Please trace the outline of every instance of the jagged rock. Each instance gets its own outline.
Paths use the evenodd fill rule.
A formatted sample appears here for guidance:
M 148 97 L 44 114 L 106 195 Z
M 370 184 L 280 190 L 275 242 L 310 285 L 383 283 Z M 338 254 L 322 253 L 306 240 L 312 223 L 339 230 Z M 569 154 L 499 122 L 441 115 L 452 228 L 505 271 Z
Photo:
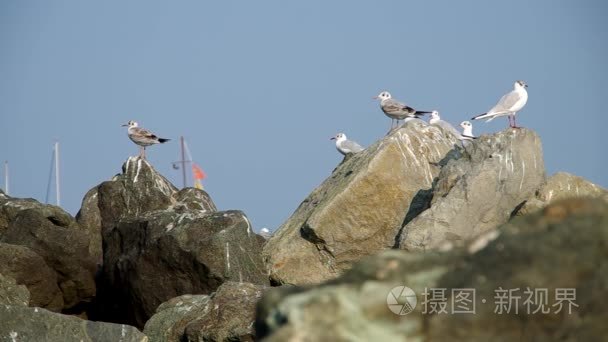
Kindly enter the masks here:
M 252 341 L 254 336 L 253 326 L 255 307 L 265 287 L 248 283 L 225 282 L 212 295 L 185 295 L 174 298 L 160 305 L 156 310 L 156 314 L 149 319 L 145 326 L 144 333 L 154 341 Z
M 145 342 L 149 339 L 138 330 L 131 326 L 108 323 L 87 321 L 76 317 L 51 312 L 44 309 L 19 306 L 0 305 L 0 335 L 3 341 L 96 341 Z
M 30 294 L 26 286 L 22 285 L 17 285 L 16 281 L 12 278 L 4 275 L 0 272 L 0 305 L 14 305 L 27 306 L 29 302 Z
M 608 192 L 607 190 L 580 177 L 564 172 L 559 172 L 548 178 L 546 182 L 537 190 L 533 196 L 528 199 L 522 207 L 518 210 L 517 215 L 523 215 L 532 213 L 545 207 L 550 203 L 560 199 L 575 197 L 594 197 L 603 198 L 608 201 Z
M 14 220 L 18 213 L 27 209 L 34 209 L 40 212 L 42 216 L 55 223 L 59 226 L 82 231 L 81 228 L 69 214 L 59 207 L 47 204 L 43 204 L 31 198 L 15 198 L 7 195 L 0 191 L 0 236 L 4 235 L 4 230 L 8 229 L 9 223 Z
M 457 243 L 474 238 L 506 222 L 519 205 L 526 201 L 544 181 L 544 166 L 540 139 L 534 132 L 526 129 L 509 129 L 489 136 L 482 136 L 467 148 L 463 157 L 450 161 L 441 171 L 433 188 L 431 206 L 403 227 L 399 237 L 399 248 L 409 250 L 427 250 L 440 247 L 447 243 Z
M 186 341 L 198 342 L 209 341 L 252 341 L 255 334 L 254 328 L 255 310 L 256 305 L 265 289 L 263 286 L 246 283 L 227 282 L 221 285 L 216 292 L 210 296 L 208 310 L 205 315 L 199 315 L 197 319 L 188 324 L 185 331 L 185 337 Z
M 173 298 L 159 305 L 155 313 L 146 323 L 143 331 L 152 341 L 161 342 L 184 341 L 184 332 L 187 325 L 201 315 L 205 315 L 209 310 L 209 295 L 190 295 L 188 294 Z
M 361 152 L 346 158 L 326 180 L 306 198 L 291 217 L 268 240 L 263 253 L 272 280 L 278 283 L 300 284 L 317 283 L 337 276 L 362 257 L 396 245 L 395 237 L 402 226 L 428 205 L 430 188 L 442 164 L 459 153 L 454 148 L 456 140 L 434 127 L 419 121 L 411 121 Z
M 87 192 L 81 204 L 81 208 L 77 214 L 76 219 L 80 226 L 88 230 L 90 239 L 89 246 L 89 251 L 91 255 L 98 264 L 101 265 L 103 260 L 102 237 L 101 230 L 101 216 L 98 205 L 98 189 L 95 187 Z
M 485 246 L 473 243 L 466 249 L 456 248 L 442 252 L 416 253 L 392 250 L 363 260 L 339 278 L 315 287 L 301 288 L 278 288 L 267 291 L 258 305 L 256 324 L 257 338 L 265 341 L 302 340 L 363 340 L 472 341 L 546 341 L 563 340 L 600 341 L 608 334 L 608 310 L 603 300 L 608 290 L 608 255 L 605 247 L 608 243 L 608 204 L 602 200 L 572 199 L 554 203 L 536 214 L 513 219 L 485 241 Z M 417 305 L 411 313 L 404 315 L 394 314 L 388 307 L 391 290 L 398 286 L 406 286 L 412 289 L 418 297 Z M 475 289 L 475 314 L 453 314 L 452 289 Z M 531 313 L 538 308 L 524 303 L 528 296 L 523 292 L 527 289 L 547 289 L 549 295 L 546 304 L 551 313 Z M 510 313 L 495 314 L 496 307 L 502 307 L 496 296 L 499 289 L 520 289 L 513 295 L 522 297 L 511 306 Z M 559 313 L 555 293 L 557 288 L 576 289 L 575 305 L 569 315 L 565 303 Z M 431 313 L 432 307 L 428 300 L 442 297 L 423 297 L 426 288 L 428 294 L 433 289 L 443 290 L 447 313 Z M 397 306 L 405 302 L 399 297 Z
M 58 285 L 56 272 L 51 269 L 45 262 L 43 258 L 28 248 L 27 247 L 3 243 L 0 242 L 0 273 L 13 278 L 20 284 L 25 285 L 29 291 L 31 297 L 29 301 L 30 305 L 45 308 L 52 311 L 59 312 L 63 309 L 64 305 L 63 295 Z
M 129 323 L 141 328 L 162 302 L 183 294 L 211 294 L 219 285 L 228 280 L 243 281 L 262 284 L 268 283 L 260 255 L 263 238 L 255 234 L 246 216 L 240 211 L 217 212 L 214 204 L 205 192 L 192 188 L 179 191 L 158 173 L 144 159 L 130 158 L 125 164 L 123 174 L 117 176 L 111 181 L 102 183 L 98 188 L 98 205 L 103 236 L 104 254 L 99 319 Z
M 41 257 L 44 261 L 56 274 L 56 284 L 63 293 L 63 311 L 78 312 L 79 308 L 92 300 L 96 292 L 94 277 L 96 266 L 88 251 L 89 245 L 89 237 L 86 231 L 82 230 L 73 218 L 59 207 L 41 204 L 35 200 L 27 199 L 17 199 L 1 196 L 0 203 L 2 210 L 1 216 L 5 216 L 3 222 L 8 222 L 7 226 L 0 235 L 0 242 L 27 247 Z M 47 304 L 49 309 L 55 309 L 56 299 L 51 299 Z M 38 299 L 39 292 L 31 288 L 33 298 Z M 55 284 L 49 283 L 49 293 L 54 292 Z M 19 281 L 23 280 L 27 283 L 27 276 L 22 278 L 16 277 Z M 35 278 L 41 275 L 30 275 Z M 44 280 L 52 280 L 46 276 Z

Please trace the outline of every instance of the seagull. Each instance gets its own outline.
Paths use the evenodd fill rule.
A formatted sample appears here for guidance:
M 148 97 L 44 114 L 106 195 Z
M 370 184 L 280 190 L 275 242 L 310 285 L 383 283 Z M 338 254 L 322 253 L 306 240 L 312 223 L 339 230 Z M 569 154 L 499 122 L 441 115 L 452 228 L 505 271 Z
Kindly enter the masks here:
M 524 81 L 519 80 L 514 83 L 514 89 L 502 97 L 494 107 L 487 112 L 474 117 L 471 119 L 474 120 L 488 118 L 487 122 L 488 122 L 497 117 L 509 115 L 509 126 L 512 128 L 519 128 L 515 122 L 515 114 L 524 107 L 528 99 L 528 94 L 526 90 L 528 86 Z
M 462 134 L 459 134 L 459 139 L 464 142 L 466 140 L 471 140 L 476 139 L 478 138 L 473 135 L 472 129 L 473 130 L 472 124 L 468 121 L 464 121 L 460 123 L 460 128 L 461 126 L 463 130 Z
M 357 143 L 351 140 L 348 140 L 344 133 L 339 133 L 329 140 L 336 140 L 336 148 L 341 154 L 346 155 L 352 153 L 356 153 L 360 152 L 365 149 Z
M 391 126 L 392 130 L 394 125 L 394 120 L 402 120 L 408 118 L 419 118 L 421 115 L 431 113 L 427 111 L 418 111 L 392 98 L 391 94 L 387 91 L 382 91 L 379 95 L 374 97 L 374 99 L 380 99 L 380 106 L 385 115 L 392 119 Z
M 461 134 L 450 124 L 448 122 L 441 120 L 440 116 L 438 111 L 435 110 L 431 112 L 431 115 L 429 120 L 429 124 L 440 127 L 445 131 L 451 133 L 454 137 L 459 138 Z
M 136 144 L 140 146 L 140 157 L 145 158 L 145 148 L 151 145 L 160 143 L 164 143 L 170 140 L 170 139 L 159 138 L 154 134 L 147 130 L 137 126 L 139 126 L 137 122 L 131 120 L 127 123 L 122 125 L 123 127 L 128 126 L 128 135 L 131 140 Z

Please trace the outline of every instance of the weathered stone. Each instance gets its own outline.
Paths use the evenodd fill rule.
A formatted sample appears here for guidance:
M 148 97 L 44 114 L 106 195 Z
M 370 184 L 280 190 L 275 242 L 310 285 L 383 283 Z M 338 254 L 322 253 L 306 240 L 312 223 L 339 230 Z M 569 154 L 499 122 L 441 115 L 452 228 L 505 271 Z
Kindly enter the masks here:
M 17 285 L 16 281 L 12 278 L 4 275 L 0 272 L 0 305 L 13 305 L 28 306 L 30 294 L 26 286 L 22 285 Z
M 184 340 L 184 332 L 187 325 L 199 316 L 206 315 L 209 311 L 209 295 L 182 295 L 163 303 L 156 309 L 156 313 L 146 322 L 144 332 L 152 341 L 161 342 L 178 342 Z
M 99 319 L 132 324 L 141 328 L 162 302 L 183 294 L 210 294 L 225 281 L 231 280 L 268 284 L 260 254 L 264 239 L 254 233 L 246 216 L 240 211 L 218 211 L 206 192 L 191 188 L 178 191 L 143 159 L 131 158 L 125 164 L 123 174 L 116 176 L 112 181 L 102 183 L 98 188 L 98 206 L 101 218 L 104 250 L 104 262 L 100 295 Z
M 449 162 L 442 169 L 433 188 L 433 197 L 430 207 L 404 226 L 399 237 L 399 248 L 412 251 L 437 248 L 447 243 L 467 241 L 506 222 L 519 205 L 526 201 L 544 181 L 544 166 L 540 139 L 534 132 L 526 129 L 510 129 L 488 136 L 482 136 L 467 148 L 463 157 Z
M 265 287 L 247 283 L 226 282 L 219 287 L 215 293 L 210 296 L 208 310 L 205 315 L 199 315 L 197 319 L 188 324 L 185 331 L 185 340 L 194 342 L 213 341 L 253 341 L 255 333 L 254 329 L 255 309 L 257 303 L 261 297 Z
M 608 310 L 603 299 L 608 291 L 608 203 L 601 200 L 583 199 L 570 199 L 551 204 L 540 212 L 511 220 L 481 244 L 476 241 L 465 248 L 455 248 L 442 252 L 416 253 L 392 250 L 363 260 L 339 278 L 317 286 L 305 288 L 280 288 L 267 291 L 258 305 L 256 324 L 257 338 L 266 341 L 301 340 L 322 340 L 341 341 L 345 340 L 482 341 L 549 341 L 560 340 L 600 341 L 608 334 Z M 410 314 L 403 315 L 394 314 L 387 305 L 392 289 L 398 286 L 406 286 L 413 289 L 418 298 L 418 304 Z M 453 289 L 475 289 L 475 314 L 451 314 Z M 432 306 L 423 295 L 429 289 L 445 289 L 446 314 L 430 313 Z M 531 308 L 525 304 L 528 289 L 547 289 L 547 313 L 532 313 L 541 303 L 535 298 Z M 512 296 L 520 296 L 517 302 L 513 302 L 509 313 L 497 314 L 497 307 L 506 308 L 497 301 L 497 290 L 501 289 L 518 289 Z M 565 301 L 560 312 L 555 290 L 564 288 L 576 290 L 571 314 Z M 397 298 L 399 303 L 404 303 L 402 298 Z
M 517 215 L 523 215 L 535 212 L 547 206 L 548 204 L 560 199 L 578 197 L 593 197 L 602 198 L 608 201 L 608 192 L 607 190 L 580 177 L 564 172 L 558 172 L 549 178 L 525 203 L 517 212 Z
M 83 199 L 81 207 L 76 216 L 76 219 L 79 225 L 87 230 L 89 234 L 89 252 L 96 262 L 100 265 L 102 264 L 103 257 L 101 227 L 101 216 L 98 205 L 98 188 L 96 187 L 87 192 L 87 193 Z
M 13 198 L 3 195 L 0 199 L 0 214 L 2 221 L 7 226 L 1 228 L 0 241 L 10 244 L 24 246 L 39 255 L 44 261 L 56 274 L 56 285 L 50 283 L 48 291 L 37 291 L 30 287 L 32 295 L 32 302 L 46 307 L 55 310 L 58 303 L 52 294 L 57 285 L 61 291 L 63 298 L 63 310 L 73 312 L 81 310 L 75 307 L 81 307 L 92 300 L 96 291 L 94 279 L 96 268 L 94 261 L 89 253 L 89 234 L 79 226 L 74 218 L 60 208 L 55 206 L 42 204 L 32 199 L 21 199 Z M 41 275 L 27 275 L 23 277 L 14 276 L 18 282 L 24 281 L 27 286 L 32 279 Z M 31 258 L 21 260 L 29 263 Z M 3 268 L 12 267 L 4 264 Z M 52 280 L 44 275 L 46 280 Z
M 87 321 L 73 316 L 69 316 L 51 312 L 44 309 L 19 306 L 0 305 L 0 335 L 3 341 L 60 341 L 64 342 L 93 341 L 116 341 L 127 342 L 134 341 L 145 342 L 149 339 L 134 327 L 109 323 Z
M 362 257 L 396 245 L 395 237 L 404 223 L 410 220 L 427 206 L 430 199 L 428 195 L 434 179 L 438 174 L 441 165 L 458 154 L 453 137 L 444 135 L 437 127 L 427 125 L 417 120 L 408 123 L 359 153 L 346 158 L 322 184 L 309 195 L 290 218 L 268 240 L 263 253 L 272 280 L 277 283 L 302 284 L 317 283 L 337 276 Z
M 0 242 L 0 273 L 13 278 L 20 284 L 25 285 L 29 291 L 31 297 L 29 302 L 31 306 L 41 307 L 52 311 L 59 312 L 63 309 L 64 305 L 63 295 L 58 285 L 57 278 L 57 274 L 45 263 L 44 259 L 27 247 L 9 244 Z
M 9 226 L 1 240 L 6 243 L 26 246 L 42 257 L 45 261 L 57 274 L 57 284 L 63 293 L 64 309 L 70 309 L 79 304 L 89 302 L 95 295 L 95 283 L 94 278 L 96 267 L 88 252 L 88 236 L 80 231 L 57 225 L 61 223 L 44 216 L 41 212 L 35 209 L 26 209 L 19 212 Z
M 265 287 L 248 283 L 225 282 L 212 295 L 185 295 L 174 298 L 160 305 L 156 310 L 156 314 L 149 319 L 145 326 L 144 333 L 154 341 L 252 341 L 254 333 L 253 328 L 255 306 Z

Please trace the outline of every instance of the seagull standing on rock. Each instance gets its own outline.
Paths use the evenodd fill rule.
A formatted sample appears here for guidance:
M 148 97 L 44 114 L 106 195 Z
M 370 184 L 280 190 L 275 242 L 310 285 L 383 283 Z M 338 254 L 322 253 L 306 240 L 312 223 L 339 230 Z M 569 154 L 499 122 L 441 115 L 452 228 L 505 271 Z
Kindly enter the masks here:
M 336 140 L 335 145 L 336 143 L 336 149 L 342 154 L 346 156 L 347 154 L 360 152 L 365 149 L 357 143 L 353 141 L 347 139 L 346 135 L 343 133 L 339 133 L 329 140 Z
M 136 144 L 140 146 L 140 154 L 139 156 L 145 159 L 145 148 L 148 146 L 160 143 L 165 143 L 171 139 L 166 139 L 157 137 L 156 135 L 145 129 L 140 127 L 137 122 L 131 120 L 127 123 L 121 126 L 128 126 L 128 135 L 131 140 Z
M 456 138 L 460 138 L 460 133 L 452 125 L 445 121 L 441 119 L 441 118 L 438 111 L 434 110 L 435 111 L 432 111 L 430 116 L 429 123 L 431 125 L 437 126 L 450 133 Z
M 514 89 L 502 97 L 495 106 L 488 111 L 472 118 L 472 120 L 475 120 L 488 118 L 487 123 L 497 117 L 509 115 L 509 126 L 512 128 L 519 128 L 515 122 L 515 114 L 524 107 L 528 100 L 527 85 L 524 81 L 519 80 L 514 83 Z
M 460 138 L 459 138 L 461 141 L 477 139 L 473 134 L 473 129 L 472 124 L 468 121 L 464 121 L 460 123 L 460 128 L 461 126 L 463 130 L 462 134 L 459 134 Z
M 382 91 L 379 95 L 374 97 L 374 99 L 380 99 L 380 106 L 385 115 L 392 119 L 391 126 L 389 133 L 393 128 L 395 120 L 399 121 L 408 118 L 418 118 L 422 115 L 432 113 L 427 111 L 418 111 L 413 108 L 402 103 L 392 98 L 391 94 L 387 91 Z

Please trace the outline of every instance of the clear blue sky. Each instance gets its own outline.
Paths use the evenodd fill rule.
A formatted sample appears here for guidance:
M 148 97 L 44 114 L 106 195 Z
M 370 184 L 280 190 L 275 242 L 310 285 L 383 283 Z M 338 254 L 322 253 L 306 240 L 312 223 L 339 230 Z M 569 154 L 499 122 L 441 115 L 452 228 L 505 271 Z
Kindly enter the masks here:
M 456 124 L 490 108 L 520 78 L 529 84 L 530 100 L 518 116 L 518 124 L 536 130 L 542 138 L 548 175 L 563 169 L 608 187 L 607 116 L 603 103 L 608 95 L 608 2 L 602 1 L 358 1 L 0 1 L 0 160 L 11 163 L 11 195 L 44 200 L 53 141 L 60 139 L 64 209 L 75 215 L 87 190 L 119 172 L 123 161 L 139 152 L 120 125 L 131 119 L 173 142 L 148 149 L 148 160 L 178 186 L 181 182 L 180 173 L 171 168 L 171 162 L 178 159 L 178 136 L 185 135 L 194 157 L 209 176 L 204 184 L 220 209 L 244 209 L 257 228 L 275 228 L 287 218 L 311 190 L 327 177 L 342 158 L 328 139 L 339 130 L 365 146 L 384 136 L 390 124 L 371 97 L 386 89 L 418 109 L 439 109 L 443 118 Z M 475 122 L 476 134 L 496 132 L 508 126 L 506 117 L 489 123 Z

